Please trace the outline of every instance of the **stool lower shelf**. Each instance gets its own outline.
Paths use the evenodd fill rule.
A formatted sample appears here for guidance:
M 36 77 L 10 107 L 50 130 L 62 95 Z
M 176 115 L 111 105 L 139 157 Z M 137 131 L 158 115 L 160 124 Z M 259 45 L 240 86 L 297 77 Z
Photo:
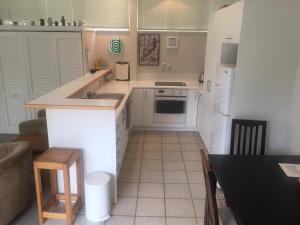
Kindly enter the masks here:
M 58 219 L 65 220 L 67 219 L 67 215 L 65 211 L 66 207 L 64 200 L 65 199 L 64 194 L 57 194 L 50 197 L 43 207 L 43 211 L 42 214 L 43 218 L 48 219 Z M 78 195 L 74 194 L 73 193 L 71 197 L 72 201 L 72 215 L 76 215 L 78 211 L 82 208 L 82 203 L 81 199 Z

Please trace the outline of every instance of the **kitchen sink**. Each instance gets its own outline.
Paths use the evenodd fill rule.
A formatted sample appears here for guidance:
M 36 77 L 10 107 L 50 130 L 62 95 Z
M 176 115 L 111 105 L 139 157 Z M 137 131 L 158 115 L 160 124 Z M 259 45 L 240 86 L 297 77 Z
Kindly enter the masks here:
M 117 100 L 121 101 L 124 97 L 126 95 L 122 93 L 104 93 L 98 94 L 94 93 L 90 93 L 87 98 L 90 99 L 104 99 L 113 100 Z
M 155 84 L 155 86 L 186 86 L 186 83 L 184 82 L 170 82 L 160 81 L 156 81 Z

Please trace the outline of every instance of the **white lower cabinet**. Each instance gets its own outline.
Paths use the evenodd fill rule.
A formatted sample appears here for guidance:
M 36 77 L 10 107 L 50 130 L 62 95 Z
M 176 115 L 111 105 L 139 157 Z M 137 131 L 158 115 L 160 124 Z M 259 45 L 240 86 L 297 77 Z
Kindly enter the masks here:
M 144 126 L 151 126 L 153 125 L 154 107 L 154 89 L 144 89 L 144 111 L 143 116 Z
M 186 106 L 186 112 L 185 125 L 184 123 L 179 127 L 178 124 L 154 123 L 154 113 L 155 109 L 154 90 L 156 89 L 146 88 L 137 88 L 133 89 L 132 96 L 132 121 L 133 121 L 132 125 L 136 127 L 169 127 L 185 128 L 193 130 L 197 130 L 197 125 L 198 103 L 198 98 L 199 90 L 188 90 L 188 94 Z M 164 116 L 168 116 L 166 113 Z
M 144 122 L 143 123 L 144 115 L 143 117 L 144 111 L 144 89 L 133 89 L 132 94 L 132 125 L 135 126 L 143 126 Z
M 203 96 L 204 95 L 200 94 L 198 96 L 198 107 L 197 124 L 197 130 L 198 130 L 201 137 L 203 136 L 204 132 L 204 123 L 205 125 L 204 116 L 204 111 Z
M 197 122 L 198 104 L 198 93 L 200 93 L 196 90 L 188 90 L 188 95 L 186 113 L 187 113 L 186 120 L 186 127 L 191 128 L 196 128 L 197 126 Z
M 81 32 L 70 33 L 68 32 L 0 32 L 0 95 L 0 112 L 2 116 L 0 119 L 0 131 L 6 133 L 18 133 L 18 124 L 22 121 L 34 118 L 35 114 L 29 110 L 24 108 L 24 103 L 47 93 L 63 84 L 71 81 L 83 74 L 83 62 L 82 49 Z
M 133 90 L 132 95 L 132 120 L 133 126 L 151 126 L 153 125 L 154 105 L 154 89 L 144 89 L 138 88 Z
M 126 105 L 118 117 L 116 123 L 116 155 L 117 161 L 116 159 L 117 165 L 117 174 L 119 174 L 125 154 L 126 149 L 129 136 L 129 130 L 126 125 Z

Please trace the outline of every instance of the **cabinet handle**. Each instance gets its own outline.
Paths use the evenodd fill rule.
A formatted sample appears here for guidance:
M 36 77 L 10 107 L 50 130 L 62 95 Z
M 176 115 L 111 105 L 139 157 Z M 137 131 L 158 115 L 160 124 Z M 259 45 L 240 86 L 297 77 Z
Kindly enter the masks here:
M 118 144 L 120 139 L 121 138 L 117 138 L 116 143 Z
M 202 101 L 201 96 L 202 96 L 199 92 L 198 97 L 198 103 L 202 104 L 201 103 L 201 99 Z

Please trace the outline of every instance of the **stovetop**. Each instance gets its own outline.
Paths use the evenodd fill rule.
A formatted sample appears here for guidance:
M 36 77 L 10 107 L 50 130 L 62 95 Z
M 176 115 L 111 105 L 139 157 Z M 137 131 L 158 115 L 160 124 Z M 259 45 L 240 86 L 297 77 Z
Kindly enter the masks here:
M 187 86 L 185 82 L 168 82 L 160 81 L 156 81 L 155 84 L 155 86 Z

